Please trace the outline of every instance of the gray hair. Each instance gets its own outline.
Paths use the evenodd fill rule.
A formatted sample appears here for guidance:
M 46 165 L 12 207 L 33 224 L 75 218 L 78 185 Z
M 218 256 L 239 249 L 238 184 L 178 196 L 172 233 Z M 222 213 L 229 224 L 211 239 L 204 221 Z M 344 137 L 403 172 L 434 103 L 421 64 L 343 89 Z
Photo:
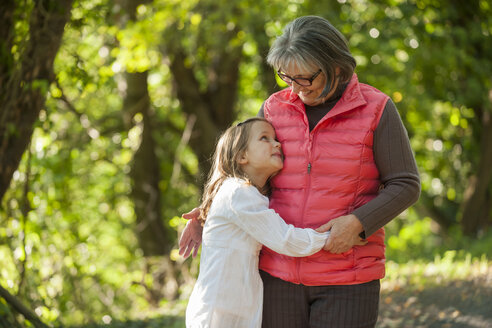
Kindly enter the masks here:
M 271 47 L 267 57 L 268 64 L 277 70 L 294 64 L 301 69 L 321 69 L 326 77 L 326 84 L 320 98 L 325 97 L 332 89 L 335 81 L 336 73 L 336 67 L 340 70 L 338 76 L 341 83 L 349 82 L 356 66 L 356 61 L 350 52 L 346 38 L 327 20 L 318 16 L 302 16 L 291 21 L 284 29 L 283 34 L 276 39 Z

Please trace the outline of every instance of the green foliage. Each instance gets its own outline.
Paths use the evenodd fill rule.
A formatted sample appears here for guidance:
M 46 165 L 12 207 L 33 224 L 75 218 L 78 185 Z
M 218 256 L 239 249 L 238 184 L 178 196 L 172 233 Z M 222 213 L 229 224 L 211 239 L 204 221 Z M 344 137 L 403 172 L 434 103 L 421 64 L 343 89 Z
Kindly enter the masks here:
M 15 325 L 15 322 L 14 315 L 10 309 L 8 305 L 4 299 L 0 297 L 0 327 L 11 327 Z
M 420 220 L 416 220 L 411 223 L 406 223 L 398 230 L 393 228 L 392 230 L 390 225 L 386 230 L 392 233 L 387 233 L 386 248 L 386 254 L 388 258 L 399 263 L 403 263 L 412 259 L 431 259 L 437 250 L 436 247 L 440 240 L 438 236 L 431 231 L 432 221 L 429 217 Z
M 164 217 L 169 219 L 189 209 L 198 202 L 197 187 L 181 178 L 170 184 L 175 149 L 185 122 L 177 102 L 172 99 L 168 67 L 154 61 L 140 61 L 141 57 L 151 57 L 145 43 L 140 42 L 143 53 L 133 47 L 140 46 L 135 41 L 147 40 L 136 26 L 123 29 L 109 24 L 112 10 L 107 2 L 83 1 L 74 8 L 71 26 L 64 35 L 64 43 L 55 62 L 58 83 L 50 86 L 46 110 L 42 111 L 30 147 L 31 157 L 26 155 L 14 177 L 8 194 L 4 197 L 0 220 L 0 253 L 3 259 L 0 278 L 14 293 L 18 293 L 44 321 L 68 324 L 91 322 L 103 322 L 113 318 L 135 317 L 149 309 L 147 287 L 152 287 L 153 276 L 147 270 L 147 260 L 143 258 L 135 236 L 133 205 L 129 196 L 130 184 L 127 174 L 130 169 L 130 160 L 138 146 L 141 130 L 138 126 L 127 131 L 125 119 L 139 121 L 140 115 L 127 118 L 121 113 L 122 97 L 125 88 L 121 73 L 125 68 L 138 70 L 153 67 L 149 79 L 149 90 L 154 103 L 162 133 L 158 137 L 160 161 L 164 178 L 161 183 L 163 193 Z M 185 175 L 197 174 L 196 159 L 188 148 L 179 158 L 185 165 Z M 29 193 L 23 194 L 24 186 L 28 186 Z M 30 212 L 24 217 L 24 207 Z M 175 231 L 182 226 L 173 225 Z M 173 322 L 165 319 L 159 323 Z
M 80 326 L 71 326 L 71 328 L 159 328 L 163 327 L 170 328 L 181 328 L 185 326 L 184 318 L 181 316 L 173 317 L 175 316 L 167 316 L 163 317 L 150 318 L 144 320 L 126 321 L 112 321 L 106 318 L 106 323 L 102 324 L 91 324 Z
M 391 222 L 385 227 L 386 235 L 386 254 L 388 261 L 401 264 L 417 261 L 422 263 L 431 262 L 437 258 L 453 256 L 453 261 L 467 261 L 467 258 L 487 258 L 492 248 L 492 233 L 490 232 L 477 238 L 472 238 L 464 235 L 461 229 L 455 227 L 444 233 L 440 228 L 438 224 L 429 217 L 420 218 L 418 214 L 415 210 L 411 209 L 406 211 L 396 219 Z
M 446 251 L 441 255 L 436 255 L 434 259 L 430 261 L 415 260 L 407 263 L 399 264 L 395 262 L 389 261 L 386 266 L 386 276 L 383 281 L 383 288 L 388 289 L 410 288 L 419 290 L 440 284 L 447 281 L 460 280 L 471 280 L 476 277 L 483 277 L 488 275 L 490 264 L 490 260 L 484 255 L 477 257 L 473 257 L 470 253 L 464 252 L 460 254 L 455 250 Z
M 488 260 L 481 257 L 492 249 L 492 234 L 486 231 L 476 240 L 463 236 L 459 224 L 467 187 L 478 165 L 482 118 L 490 109 L 491 8 L 487 1 L 474 2 L 480 19 L 470 21 L 469 30 L 456 25 L 461 15 L 453 6 L 453 2 L 380 0 L 376 1 L 187 1 L 144 1 L 136 7 L 136 21 L 121 6 L 106 0 L 85 0 L 76 2 L 55 63 L 57 82 L 51 85 L 36 81 L 34 86 L 49 97 L 41 113 L 30 146 L 17 171 L 0 210 L 0 281 L 25 301 L 46 322 L 89 327 L 181 327 L 184 308 L 197 272 L 198 260 L 184 262 L 177 254 L 177 240 L 173 237 L 169 259 L 144 259 L 136 237 L 134 205 L 131 198 L 131 161 L 140 144 L 142 113 L 122 112 L 123 100 L 128 90 L 123 73 L 148 71 L 148 86 L 160 173 L 160 185 L 163 223 L 178 235 L 185 223 L 178 216 L 194 207 L 200 199 L 200 161 L 189 146 L 178 147 L 188 120 L 176 95 L 175 79 L 169 66 L 174 46 L 182 49 L 187 67 L 192 67 L 201 90 L 212 89 L 220 76 L 213 76 L 221 54 L 240 49 L 239 89 L 233 117 L 238 120 L 255 115 L 269 92 L 266 80 L 275 74 L 264 65 L 265 50 L 288 21 L 300 15 L 312 14 L 325 16 L 346 35 L 358 65 L 357 72 L 361 81 L 375 86 L 392 97 L 408 130 L 421 174 L 423 194 L 420 202 L 386 227 L 389 281 L 403 279 L 405 283 L 425 284 L 430 272 L 439 272 L 440 279 L 459 278 L 483 267 Z M 28 34 L 27 16 L 33 1 L 23 1 L 17 12 L 16 37 L 11 53 L 18 56 Z M 148 267 L 168 260 L 175 271 L 161 273 L 169 278 L 163 286 L 157 285 L 155 275 Z M 11 312 L 0 299 L 0 316 Z M 152 303 L 152 293 L 162 294 L 158 303 Z M 464 270 L 450 273 L 457 262 Z

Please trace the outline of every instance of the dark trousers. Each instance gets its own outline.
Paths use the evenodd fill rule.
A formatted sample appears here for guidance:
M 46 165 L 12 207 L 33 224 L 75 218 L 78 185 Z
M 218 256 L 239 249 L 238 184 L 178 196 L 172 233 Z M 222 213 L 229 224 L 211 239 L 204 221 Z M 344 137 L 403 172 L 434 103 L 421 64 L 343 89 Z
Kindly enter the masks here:
M 364 284 L 352 285 L 310 286 L 293 284 L 274 277 L 260 270 L 264 286 L 264 299 L 262 328 L 325 328 L 329 327 L 358 328 L 375 327 L 378 316 L 380 285 L 379 279 Z

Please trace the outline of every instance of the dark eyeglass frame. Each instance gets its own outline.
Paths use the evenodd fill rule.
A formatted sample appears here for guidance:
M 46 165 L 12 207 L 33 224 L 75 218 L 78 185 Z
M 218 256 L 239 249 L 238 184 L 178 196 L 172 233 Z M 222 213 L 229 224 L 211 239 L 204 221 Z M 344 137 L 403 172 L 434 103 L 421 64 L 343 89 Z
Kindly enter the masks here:
M 277 71 L 277 75 L 285 82 L 289 85 L 292 85 L 293 82 L 296 82 L 298 85 L 307 87 L 312 85 L 312 83 L 315 79 L 322 71 L 320 68 L 318 71 L 313 74 L 310 78 L 294 78 L 280 72 L 280 70 Z

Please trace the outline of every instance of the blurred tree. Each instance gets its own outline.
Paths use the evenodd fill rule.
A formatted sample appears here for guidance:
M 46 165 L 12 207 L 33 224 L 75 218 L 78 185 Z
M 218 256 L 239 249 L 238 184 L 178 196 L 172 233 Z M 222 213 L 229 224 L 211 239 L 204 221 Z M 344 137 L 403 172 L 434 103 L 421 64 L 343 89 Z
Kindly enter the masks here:
M 2 199 L 10 183 L 13 173 L 17 168 L 23 154 L 29 144 L 35 123 L 44 104 L 48 87 L 54 78 L 53 67 L 53 62 L 61 43 L 65 25 L 69 19 L 72 0 L 57 1 L 53 0 L 40 0 L 35 2 L 31 9 L 28 4 L 13 0 L 5 0 L 0 3 L 0 114 L 0 199 Z
M 399 7 L 406 20 L 401 31 L 405 36 L 408 52 L 408 59 L 405 65 L 409 83 L 406 90 L 415 97 L 410 117 L 419 117 L 427 122 L 412 121 L 413 133 L 418 134 L 417 138 L 428 138 L 417 149 L 423 164 L 423 187 L 422 203 L 431 217 L 447 230 L 459 224 L 464 235 L 477 236 L 490 229 L 492 222 L 492 98 L 492 61 L 492 8 L 487 1 L 475 0 L 466 2 L 450 0 L 441 2 L 429 1 L 414 1 L 402 3 Z M 426 132 L 425 126 L 431 127 Z
M 231 125 L 238 117 L 240 105 L 237 100 L 253 86 L 261 86 L 252 97 L 266 96 L 265 91 L 272 92 L 278 88 L 273 72 L 266 64 L 265 57 L 268 51 L 270 39 L 265 32 L 268 23 L 276 22 L 274 18 L 286 6 L 277 0 L 271 2 L 244 0 L 229 1 L 225 0 L 215 1 L 206 0 L 182 2 L 174 1 L 165 4 L 163 8 L 172 13 L 184 13 L 183 15 L 173 14 L 167 18 L 160 47 L 164 56 L 168 60 L 173 79 L 173 86 L 182 111 L 187 115 L 196 118 L 190 141 L 190 145 L 197 157 L 201 174 L 199 178 L 199 186 L 203 183 L 210 168 L 210 157 L 213 152 L 218 134 Z M 251 64 L 250 75 L 241 77 L 241 68 Z M 246 109 L 250 113 L 256 114 L 259 109 L 259 107 Z
M 491 101 L 492 45 L 491 34 L 492 8 L 487 1 L 474 0 L 469 2 L 420 0 L 405 1 L 379 0 L 375 1 L 341 1 L 340 15 L 331 16 L 333 23 L 348 37 L 351 49 L 357 60 L 357 71 L 361 80 L 375 86 L 390 95 L 399 109 L 410 136 L 420 169 L 422 181 L 422 195 L 415 207 L 422 216 L 431 217 L 440 227 L 444 235 L 457 230 L 466 235 L 478 236 L 489 230 L 492 223 L 492 170 Z
M 35 1 L 33 4 L 11 0 L 7 0 L 0 3 L 0 202 L 9 187 L 12 177 L 18 166 L 24 152 L 29 145 L 36 121 L 45 102 L 48 87 L 54 78 L 53 67 L 54 60 L 60 46 L 65 26 L 70 16 L 72 0 L 57 1 L 49 0 Z M 2 297 L 27 319 L 37 327 L 45 327 L 36 315 L 26 308 L 4 288 L 0 287 Z M 21 271 L 19 291 L 24 280 L 25 266 Z M 24 215 L 24 221 L 29 209 L 29 205 L 25 202 Z
M 153 122 L 153 115 L 147 81 L 148 77 L 148 68 L 140 72 L 134 70 L 125 73 L 126 87 L 126 92 L 123 104 L 123 113 L 128 129 L 133 128 L 134 116 L 138 114 L 142 117 L 137 123 L 141 131 L 139 147 L 134 154 L 131 167 L 130 176 L 132 180 L 132 197 L 134 204 L 136 219 L 135 231 L 138 237 L 139 243 L 145 256 L 164 255 L 168 254 L 174 241 L 173 235 L 165 229 L 161 212 L 161 203 L 162 197 L 159 186 L 160 176 L 159 160 L 156 155 L 155 126 Z M 125 9 L 129 16 L 129 24 L 134 23 L 137 19 L 137 7 L 150 1 L 134 0 L 127 0 Z
M 208 173 L 210 166 L 209 159 L 213 151 L 216 139 L 220 131 L 228 127 L 236 117 L 236 103 L 238 90 L 239 66 L 243 56 L 242 49 L 244 40 L 240 33 L 240 25 L 238 27 L 239 1 L 207 1 L 194 2 L 185 15 L 170 17 L 169 24 L 163 32 L 162 45 L 163 54 L 169 58 L 169 66 L 172 73 L 176 95 L 180 102 L 181 108 L 186 115 L 193 115 L 197 118 L 191 139 L 190 144 L 199 160 L 200 170 L 204 174 Z M 180 7 L 181 3 L 176 2 L 173 6 Z M 171 11 L 178 11 L 178 8 L 170 8 Z

